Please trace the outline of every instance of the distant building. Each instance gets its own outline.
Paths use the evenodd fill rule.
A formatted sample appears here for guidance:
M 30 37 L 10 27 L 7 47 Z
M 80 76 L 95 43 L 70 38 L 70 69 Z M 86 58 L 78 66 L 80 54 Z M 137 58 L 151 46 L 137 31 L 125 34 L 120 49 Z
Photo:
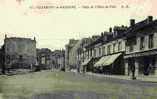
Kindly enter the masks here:
M 0 67 L 1 73 L 5 74 L 5 57 L 4 48 L 4 44 L 0 49 Z
M 65 51 L 63 50 L 54 50 L 52 53 L 52 63 L 53 67 L 52 65 L 53 68 L 51 69 L 65 70 Z
M 42 69 L 51 69 L 52 67 L 52 63 L 51 54 L 51 50 L 47 48 L 43 48 L 41 49 L 37 49 L 37 58 L 38 64 L 41 68 Z
M 88 38 L 84 38 L 80 40 L 81 44 L 79 45 L 81 45 L 77 52 L 78 54 L 77 58 L 78 56 L 78 65 L 79 67 L 78 66 L 79 72 L 83 72 L 85 68 L 84 69 L 85 66 L 83 65 L 87 65 L 83 63 L 88 57 L 88 52 L 85 47 L 87 46 L 98 39 L 100 36 L 96 35 L 94 37 L 93 35 L 91 39 L 90 37 Z
M 73 65 L 71 64 L 72 61 L 70 60 L 72 59 L 70 55 L 71 54 L 72 49 L 78 43 L 79 40 L 70 39 L 68 44 L 65 46 L 65 68 L 66 70 L 70 70 L 70 69 L 72 67 L 71 65 Z M 77 52 L 77 51 L 74 51 Z M 77 57 L 77 56 L 75 55 Z M 76 53 L 75 53 L 76 54 Z
M 36 64 L 36 41 L 34 37 L 34 40 L 27 38 L 21 38 L 13 37 L 7 38 L 9 37 L 5 36 L 4 45 L 5 61 L 5 67 L 9 69 L 10 68 L 32 68 L 30 67 Z
M 65 51 L 63 50 L 57 50 L 51 51 L 51 50 L 47 48 L 43 48 L 41 49 L 37 49 L 37 53 L 38 67 L 39 65 L 41 69 L 46 69 L 59 70 L 63 69 L 65 65 Z

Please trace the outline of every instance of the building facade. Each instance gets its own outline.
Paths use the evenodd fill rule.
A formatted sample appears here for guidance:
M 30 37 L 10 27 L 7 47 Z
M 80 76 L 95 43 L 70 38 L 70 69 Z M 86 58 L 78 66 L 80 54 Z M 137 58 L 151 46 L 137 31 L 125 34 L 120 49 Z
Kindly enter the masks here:
M 87 60 L 82 64 L 85 65 L 86 65 L 86 71 L 90 71 L 102 73 L 113 74 L 124 74 L 124 61 L 123 57 L 125 52 L 125 32 L 127 29 L 127 27 L 123 26 L 116 26 L 115 28 L 114 26 L 113 32 L 111 27 L 109 30 L 109 32 L 105 32 L 101 33 L 101 35 L 98 39 L 87 46 L 86 45 L 87 55 Z
M 125 68 L 126 75 L 133 75 L 137 77 L 137 76 L 144 75 L 156 75 L 157 73 L 157 37 L 157 20 L 153 20 L 153 17 L 151 16 L 147 16 L 149 17 L 140 22 L 137 23 L 136 24 L 134 19 L 130 20 L 130 29 L 128 30 L 128 34 L 126 37 L 126 51 L 125 60 L 125 64 L 126 70 Z
M 52 52 L 52 66 L 53 68 L 51 69 L 55 69 L 65 71 L 65 50 L 56 50 Z
M 51 50 L 47 48 L 43 48 L 41 49 L 37 49 L 37 56 L 38 66 L 40 66 L 40 69 L 51 69 L 52 67 L 52 63 L 51 54 Z
M 34 65 L 36 64 L 36 41 L 34 37 L 34 40 L 27 38 L 19 38 L 13 37 L 7 38 L 9 37 L 5 36 L 4 45 L 5 61 L 5 68 L 9 68 L 7 69 L 14 68 L 30 68 Z
M 71 53 L 76 52 L 74 53 L 75 55 L 76 56 L 77 56 L 76 53 L 77 55 L 77 51 L 73 50 L 75 51 L 72 51 L 72 48 L 77 44 L 79 40 L 71 39 L 70 38 L 69 42 L 65 47 L 65 67 L 66 71 L 68 71 L 72 68 L 70 67 L 73 67 L 71 63 L 73 62 L 71 61 L 74 61 L 71 55 L 73 54 Z M 75 61 L 76 59 L 77 57 L 75 57 Z
M 77 61 L 78 65 L 78 72 L 83 72 L 84 71 L 84 67 L 83 69 L 84 65 L 82 65 L 84 61 L 88 58 L 87 55 L 88 53 L 86 49 L 85 50 L 85 46 L 86 46 L 92 42 L 94 40 L 91 38 L 84 38 L 79 41 L 81 42 L 80 46 L 77 51 L 77 57 L 78 63 Z M 96 37 L 95 35 L 93 38 Z

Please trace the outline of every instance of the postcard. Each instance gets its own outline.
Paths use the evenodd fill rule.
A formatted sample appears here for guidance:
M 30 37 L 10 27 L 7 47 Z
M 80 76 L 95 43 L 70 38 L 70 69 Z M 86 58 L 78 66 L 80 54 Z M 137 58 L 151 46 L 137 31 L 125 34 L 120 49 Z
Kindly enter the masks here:
M 0 99 L 157 99 L 157 21 L 157 0 L 1 0 L 0 3 L 0 69 Z

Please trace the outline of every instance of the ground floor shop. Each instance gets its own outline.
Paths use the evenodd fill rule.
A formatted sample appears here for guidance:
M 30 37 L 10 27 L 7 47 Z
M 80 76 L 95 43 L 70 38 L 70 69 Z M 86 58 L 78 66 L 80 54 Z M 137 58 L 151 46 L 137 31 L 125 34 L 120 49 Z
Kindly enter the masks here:
M 98 62 L 97 61 L 94 65 L 95 72 L 106 74 L 118 74 L 116 75 L 122 74 L 120 75 L 124 74 L 124 64 L 123 53 L 117 53 L 115 54 L 109 55 L 101 57 Z
M 126 55 L 125 58 L 125 73 L 126 75 L 130 75 L 130 76 L 134 74 L 136 76 L 145 75 L 143 76 L 153 75 L 153 76 L 157 75 L 157 55 L 156 53 L 151 51 L 151 52 L 135 53 L 136 54 Z
M 88 58 L 90 59 L 85 59 L 83 63 L 81 64 L 82 68 L 82 72 L 93 72 L 94 68 L 94 64 L 97 62 L 98 58 Z

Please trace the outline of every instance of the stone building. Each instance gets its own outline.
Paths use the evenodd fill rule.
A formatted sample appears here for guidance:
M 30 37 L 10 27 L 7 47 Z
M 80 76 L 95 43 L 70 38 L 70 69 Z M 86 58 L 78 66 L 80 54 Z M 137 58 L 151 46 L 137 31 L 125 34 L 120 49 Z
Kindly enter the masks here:
M 36 41 L 34 37 L 34 40 L 33 40 L 29 38 L 21 38 L 13 37 L 7 38 L 9 37 L 5 36 L 4 44 L 3 47 L 4 45 L 5 61 L 5 68 L 30 68 L 34 65 L 36 64 Z
M 5 57 L 4 48 L 4 44 L 0 49 L 0 69 L 2 74 L 5 74 Z
M 71 39 L 69 40 L 69 43 L 65 46 L 65 69 L 66 69 L 66 71 L 69 71 L 71 69 L 72 66 L 71 66 L 72 64 L 71 63 L 72 61 L 71 60 L 72 58 L 71 57 L 70 54 L 71 54 L 71 51 L 73 47 L 78 43 L 79 40 Z M 75 54 L 76 54 L 76 53 Z M 76 55 L 75 55 L 76 56 Z M 75 59 L 76 59 L 76 58 Z
M 99 59 L 98 60 L 94 65 L 94 68 L 96 72 L 101 72 L 107 74 L 124 74 L 124 57 L 123 57 L 125 53 L 125 37 L 126 33 L 124 32 L 128 29 L 127 28 L 126 26 L 115 26 L 112 32 L 112 28 L 109 29 L 109 32 L 105 32 L 101 34 L 101 42 L 97 44 L 96 45 L 94 49 L 94 54 L 95 58 Z
M 82 65 L 85 60 L 86 60 L 87 56 L 86 54 L 87 54 L 85 47 L 86 46 L 92 42 L 92 40 L 95 40 L 93 39 L 89 37 L 90 38 L 84 38 L 80 40 L 80 46 L 77 51 L 77 61 L 78 65 L 77 63 L 78 67 L 78 72 L 83 72 L 83 67 L 85 66 Z
M 151 16 L 147 16 L 149 17 L 142 21 L 141 22 L 135 23 L 135 20 L 133 19 L 130 20 L 130 26 L 128 32 L 127 30 L 126 43 L 126 47 L 125 64 L 125 68 L 126 75 L 132 75 L 136 76 L 145 75 L 153 75 L 157 74 L 157 38 L 157 20 L 153 20 L 153 17 Z
M 52 63 L 53 67 L 52 65 L 53 68 L 51 69 L 63 70 L 64 72 L 65 68 L 65 51 L 63 50 L 56 50 L 52 52 Z
M 100 37 L 95 40 L 85 47 L 86 49 L 86 60 L 81 64 L 84 65 L 84 71 L 101 72 L 101 73 L 114 74 L 124 74 L 124 61 L 123 56 L 125 52 L 125 39 L 124 41 L 125 36 L 125 32 L 127 29 L 127 27 L 123 26 L 115 26 L 112 32 L 112 28 L 109 29 L 109 32 L 102 32 Z
M 87 38 L 83 38 L 81 41 L 81 45 L 79 49 L 78 50 L 78 56 L 79 66 L 80 64 L 79 70 L 80 72 L 84 72 L 85 71 L 85 67 L 88 65 L 92 65 L 89 63 L 93 63 L 88 61 L 91 61 L 91 57 L 90 59 L 88 53 L 89 55 L 89 51 L 87 49 L 86 51 L 86 46 L 90 45 L 91 43 L 96 41 L 100 36 L 96 35 L 95 35 L 93 36 L 90 38 L 91 37 Z
M 52 63 L 51 54 L 51 50 L 47 48 L 43 48 L 41 49 L 37 49 L 37 55 L 38 67 L 39 65 L 41 69 L 51 69 L 52 67 Z

